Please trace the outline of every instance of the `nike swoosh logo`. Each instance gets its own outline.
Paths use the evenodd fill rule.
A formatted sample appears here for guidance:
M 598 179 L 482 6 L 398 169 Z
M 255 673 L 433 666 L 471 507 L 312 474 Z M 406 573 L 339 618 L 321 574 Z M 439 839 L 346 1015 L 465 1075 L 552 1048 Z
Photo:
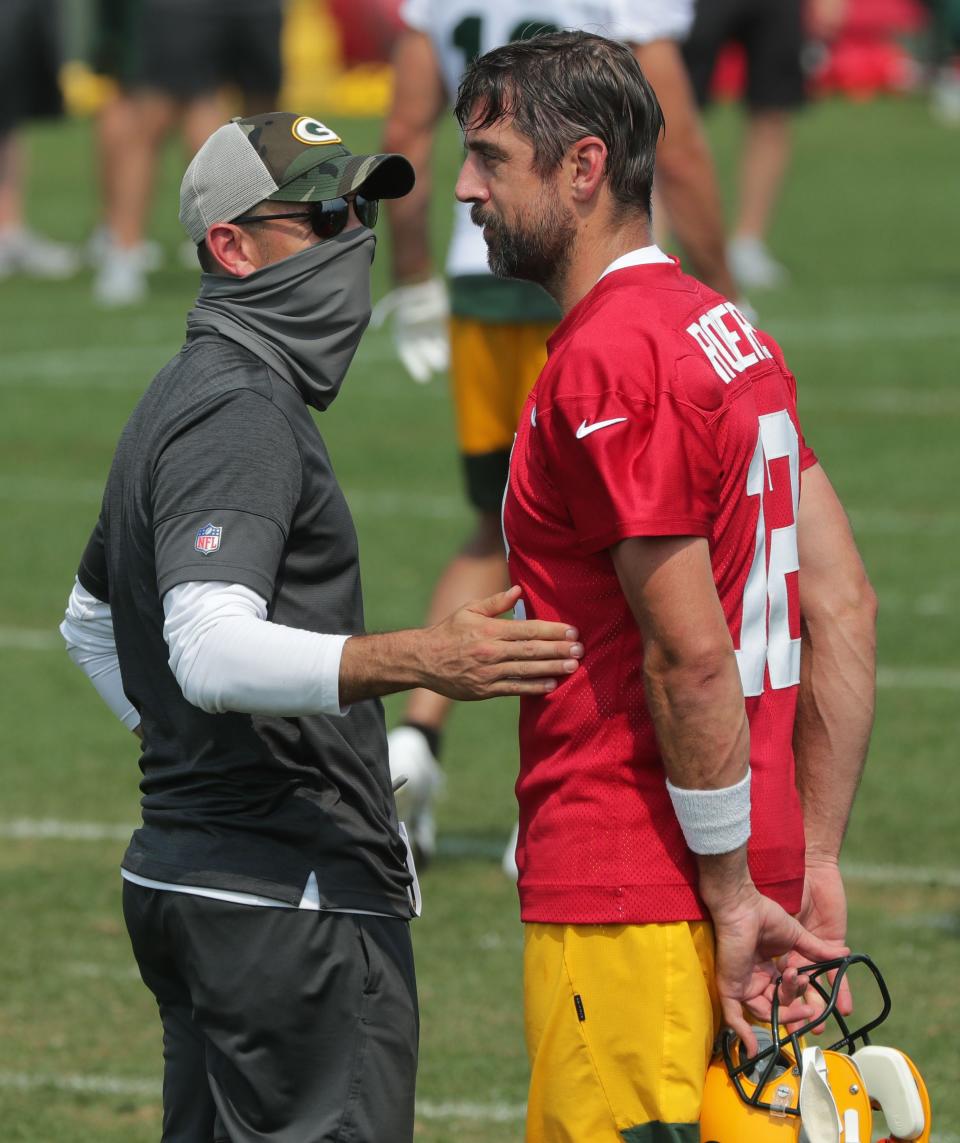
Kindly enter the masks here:
M 620 417 L 589 424 L 584 420 L 576 431 L 576 438 L 581 439 L 596 431 L 627 420 L 627 417 Z

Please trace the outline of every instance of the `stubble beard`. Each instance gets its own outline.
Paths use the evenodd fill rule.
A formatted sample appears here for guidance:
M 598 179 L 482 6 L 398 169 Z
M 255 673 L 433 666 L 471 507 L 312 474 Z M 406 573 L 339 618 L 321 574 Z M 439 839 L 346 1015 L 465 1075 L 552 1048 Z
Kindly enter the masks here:
M 555 196 L 545 194 L 533 217 L 522 216 L 513 224 L 475 204 L 471 210 L 471 219 L 475 225 L 486 227 L 484 236 L 488 250 L 488 264 L 493 274 L 498 277 L 528 280 L 539 284 L 555 296 L 566 275 L 575 245 L 576 225 L 572 212 L 563 207 Z

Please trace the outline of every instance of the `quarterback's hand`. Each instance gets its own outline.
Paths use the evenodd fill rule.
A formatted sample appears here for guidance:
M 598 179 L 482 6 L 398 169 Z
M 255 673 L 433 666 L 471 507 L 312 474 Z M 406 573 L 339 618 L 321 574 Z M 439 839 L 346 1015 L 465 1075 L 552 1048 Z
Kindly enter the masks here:
M 466 604 L 440 623 L 424 631 L 420 654 L 423 677 L 420 685 L 457 700 L 481 699 L 496 696 L 545 694 L 555 689 L 559 680 L 572 674 L 578 667 L 584 652 L 576 630 L 563 623 L 534 620 L 504 620 L 496 617 L 514 606 L 520 596 L 520 588 L 512 587 L 508 591 Z
M 807 854 L 802 902 L 797 918 L 807 931 L 816 936 L 827 940 L 843 942 L 846 936 L 847 919 L 846 896 L 837 860 L 831 857 L 822 857 L 808 850 Z M 853 1011 L 853 999 L 846 975 L 842 980 L 838 996 L 837 1011 L 845 1017 Z M 823 1002 L 811 989 L 808 1000 L 819 1008 L 823 1008 Z M 789 963 L 798 966 L 807 962 L 804 957 L 793 954 Z
M 770 1020 L 772 991 L 778 977 L 782 974 L 780 1020 L 785 1023 L 809 1020 L 818 1010 L 803 997 L 803 980 L 798 978 L 791 954 L 797 954 L 801 963 L 832 959 L 850 951 L 839 941 L 825 940 L 812 934 L 771 899 L 761 894 L 750 881 L 732 894 L 707 902 L 714 928 L 716 943 L 716 980 L 724 1023 L 733 1028 L 751 1053 L 756 1051 L 755 1037 L 743 1009 L 762 1021 Z
M 372 313 L 371 322 L 375 328 L 381 326 L 392 315 L 392 336 L 396 350 L 404 367 L 413 379 L 421 384 L 430 380 L 433 373 L 446 371 L 449 363 L 449 343 L 447 327 L 449 308 L 445 284 L 437 277 L 426 281 L 396 287 L 377 304 Z

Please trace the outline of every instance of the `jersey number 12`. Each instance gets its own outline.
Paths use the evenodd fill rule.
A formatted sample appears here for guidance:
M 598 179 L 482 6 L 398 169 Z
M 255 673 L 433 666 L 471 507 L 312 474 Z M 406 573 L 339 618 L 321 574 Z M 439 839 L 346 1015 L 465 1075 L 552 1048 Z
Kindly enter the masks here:
M 799 570 L 796 523 L 799 504 L 800 481 L 798 432 L 785 409 L 775 413 L 760 416 L 757 444 L 749 467 L 746 485 L 746 496 L 759 498 L 754 555 L 743 593 L 740 644 L 736 654 L 744 695 L 748 697 L 763 694 L 766 666 L 772 689 L 782 689 L 798 684 L 800 676 L 800 638 L 791 638 L 789 617 L 787 576 Z M 772 487 L 770 461 L 788 459 L 792 520 L 790 525 L 769 529 L 769 560 L 767 556 L 767 522 L 765 516 L 765 490 Z

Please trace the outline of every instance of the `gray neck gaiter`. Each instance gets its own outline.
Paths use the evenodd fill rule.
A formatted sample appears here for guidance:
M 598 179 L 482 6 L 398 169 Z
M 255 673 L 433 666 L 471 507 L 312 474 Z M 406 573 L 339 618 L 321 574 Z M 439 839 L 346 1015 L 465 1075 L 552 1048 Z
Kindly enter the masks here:
M 300 392 L 305 402 L 320 410 L 326 409 L 336 396 L 371 315 L 370 272 L 376 240 L 371 230 L 359 227 L 240 278 L 203 274 L 198 299 L 187 317 L 187 338 L 212 330 L 246 347 Z

